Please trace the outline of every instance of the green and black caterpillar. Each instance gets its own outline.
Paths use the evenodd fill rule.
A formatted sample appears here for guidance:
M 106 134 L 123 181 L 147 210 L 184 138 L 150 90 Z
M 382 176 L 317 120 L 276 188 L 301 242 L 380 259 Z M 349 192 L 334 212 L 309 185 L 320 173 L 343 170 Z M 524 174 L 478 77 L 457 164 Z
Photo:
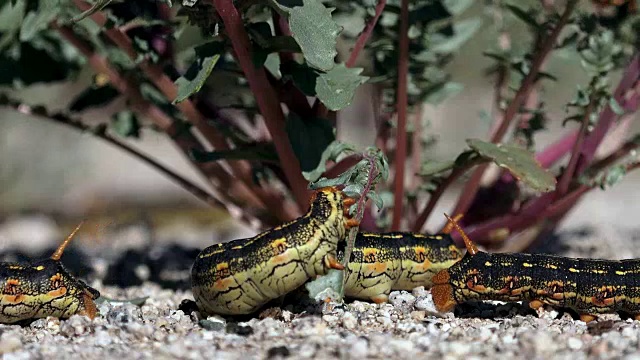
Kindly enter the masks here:
M 0 262 L 0 295 L 0 323 L 7 324 L 51 316 L 61 318 L 67 318 L 75 314 L 85 315 L 92 319 L 98 314 L 94 300 L 101 294 L 83 282 L 75 278 L 65 269 L 60 260 L 65 248 L 82 225 L 78 225 L 74 231 L 68 236 L 50 258 L 27 264 Z
M 220 314 L 225 315 L 248 314 L 254 312 L 268 302 L 278 298 L 296 289 L 315 276 L 326 274 L 329 269 L 345 269 L 337 260 L 338 243 L 344 240 L 348 228 L 359 225 L 356 221 L 348 216 L 348 208 L 355 203 L 354 199 L 346 197 L 341 190 L 332 187 L 319 190 L 312 195 L 310 208 L 306 214 L 290 222 L 264 232 L 254 237 L 211 246 L 203 250 L 197 257 L 192 268 L 192 288 L 195 300 L 201 312 L 208 314 Z
M 192 288 L 197 305 L 203 313 L 228 315 L 247 314 L 254 312 L 270 301 L 289 293 L 317 275 L 324 275 L 330 269 L 344 270 L 338 252 L 340 246 L 345 244 L 346 230 L 359 224 L 348 216 L 348 208 L 356 201 L 335 188 L 324 188 L 314 193 L 308 213 L 291 222 L 264 232 L 252 238 L 237 240 L 208 247 L 199 254 L 192 268 Z M 391 233 L 385 234 L 359 233 L 346 271 L 345 296 L 382 302 L 386 301 L 391 290 L 409 290 L 420 285 L 430 287 L 432 276 L 439 270 L 449 266 L 463 256 L 445 230 L 442 234 L 431 236 L 407 233 Z
M 443 230 L 440 234 L 430 235 L 402 232 L 380 233 L 359 233 L 345 273 L 345 297 L 368 300 L 378 303 L 387 302 L 389 293 L 393 290 L 411 290 L 419 286 L 430 288 L 432 284 L 432 277 L 439 271 L 447 268 L 462 258 L 462 254 L 453 241 L 447 230 Z
M 536 309 L 544 305 L 560 308 L 571 308 L 580 315 L 580 319 L 586 322 L 596 319 L 598 314 L 619 312 L 632 315 L 636 320 L 640 320 L 640 259 L 633 259 L 616 261 L 579 258 L 571 258 L 539 254 L 509 253 L 488 253 L 480 251 L 455 222 L 451 220 L 464 239 L 467 251 L 462 260 L 447 269 L 440 271 L 433 279 L 432 295 L 437 309 L 442 312 L 451 311 L 456 304 L 472 301 L 493 300 L 511 302 L 528 301 L 531 308 Z

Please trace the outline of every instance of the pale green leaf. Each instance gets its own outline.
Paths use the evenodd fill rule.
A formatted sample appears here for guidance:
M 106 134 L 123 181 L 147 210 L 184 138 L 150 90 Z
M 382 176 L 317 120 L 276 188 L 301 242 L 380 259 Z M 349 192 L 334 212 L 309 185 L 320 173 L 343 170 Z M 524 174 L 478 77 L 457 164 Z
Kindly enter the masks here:
M 328 9 L 318 0 L 303 0 L 303 6 L 292 7 L 289 11 L 289 24 L 292 35 L 302 50 L 305 59 L 309 65 L 321 70 L 326 71 L 332 69 L 335 65 L 334 59 L 337 54 L 336 47 L 337 38 L 340 32 L 340 28 L 331 16 L 332 10 Z
M 548 170 L 542 168 L 539 163 L 535 160 L 533 153 L 523 148 L 515 146 L 499 144 L 495 144 L 475 139 L 467 139 L 468 145 L 480 155 L 491 160 L 499 166 L 508 169 L 516 178 L 537 191 L 548 192 L 555 189 L 556 179 Z
M 316 92 L 318 97 L 329 109 L 334 111 L 342 109 L 349 105 L 352 101 L 356 90 L 359 86 L 367 81 L 369 77 L 361 76 L 362 68 L 348 68 L 342 63 L 336 66 L 328 72 L 320 75 L 316 81 Z

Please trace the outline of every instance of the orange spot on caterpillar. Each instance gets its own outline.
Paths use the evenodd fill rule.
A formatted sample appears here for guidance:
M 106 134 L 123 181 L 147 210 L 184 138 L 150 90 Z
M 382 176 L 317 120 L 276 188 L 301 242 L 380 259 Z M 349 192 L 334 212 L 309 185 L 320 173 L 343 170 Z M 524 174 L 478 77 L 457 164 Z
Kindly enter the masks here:
M 580 316 L 580 320 L 586 322 L 584 323 L 588 323 L 596 319 L 597 318 L 595 315 L 589 314 L 581 314 Z
M 367 264 L 366 267 L 370 269 L 374 272 L 378 273 L 382 273 L 386 271 L 388 267 L 388 264 L 385 262 L 375 262 L 377 263 Z
M 591 299 L 593 304 L 597 306 L 612 306 L 615 302 L 614 291 L 611 286 L 604 286 L 597 291 L 595 295 Z
M 282 254 L 280 255 L 274 256 L 271 261 L 272 263 L 276 264 L 280 264 L 285 263 L 290 261 L 290 257 L 286 254 Z
M 384 294 L 380 294 L 372 297 L 371 298 L 372 301 L 377 304 L 386 303 L 388 300 L 388 295 Z
M 357 200 L 354 198 L 345 198 L 344 202 L 343 200 L 343 204 L 345 207 L 349 207 L 356 203 Z
M 216 290 L 221 291 L 228 289 L 231 285 L 233 281 L 233 277 L 225 277 L 227 278 L 220 279 L 214 282 L 213 288 Z
M 271 247 L 273 248 L 273 254 L 275 255 L 279 255 L 283 253 L 287 250 L 287 243 L 285 239 L 277 239 L 271 243 Z
M 22 302 L 26 297 L 24 294 L 19 294 L 15 295 L 4 295 L 3 298 L 3 302 L 5 302 L 13 304 L 17 304 Z
M 48 297 L 55 298 L 63 296 L 67 293 L 67 287 L 63 286 L 55 290 L 49 291 L 47 294 Z
M 365 263 L 374 263 L 377 261 L 377 257 L 378 249 L 372 248 L 366 248 L 364 249 L 363 250 L 363 259 Z
M 360 225 L 360 221 L 356 219 L 350 218 L 352 219 L 348 219 L 345 224 L 345 228 L 349 229 L 354 227 L 358 227 Z
M 17 279 L 9 278 L 6 282 L 3 290 L 3 294 L 10 295 L 19 295 L 19 290 L 18 286 L 19 286 L 21 282 Z
M 541 301 L 536 299 L 529 302 L 529 307 L 532 309 L 536 310 L 545 305 L 544 304 L 542 301 Z

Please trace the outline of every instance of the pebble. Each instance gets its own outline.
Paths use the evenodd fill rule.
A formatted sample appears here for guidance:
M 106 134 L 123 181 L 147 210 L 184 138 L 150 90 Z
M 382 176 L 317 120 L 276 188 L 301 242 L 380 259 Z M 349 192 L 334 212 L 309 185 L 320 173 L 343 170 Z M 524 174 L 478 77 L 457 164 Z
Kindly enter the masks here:
M 572 337 L 567 340 L 567 345 L 570 349 L 575 350 L 579 350 L 583 345 L 582 341 L 580 339 Z
M 351 330 L 355 329 L 358 323 L 358 322 L 354 314 L 350 312 L 348 312 L 343 315 L 342 320 L 342 324 L 344 328 Z

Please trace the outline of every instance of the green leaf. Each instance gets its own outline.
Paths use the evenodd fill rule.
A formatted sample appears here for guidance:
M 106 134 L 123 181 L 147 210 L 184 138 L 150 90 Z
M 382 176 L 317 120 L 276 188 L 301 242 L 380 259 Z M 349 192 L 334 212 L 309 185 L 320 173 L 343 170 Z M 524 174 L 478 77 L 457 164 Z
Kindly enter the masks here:
M 625 110 L 621 107 L 617 100 L 612 95 L 609 100 L 609 105 L 615 114 L 620 116 L 625 114 Z
M 132 111 L 125 110 L 117 113 L 112 116 L 111 126 L 114 131 L 121 136 L 126 137 L 130 137 L 139 138 L 141 126 L 137 117 Z
M 326 165 L 327 161 L 337 161 L 340 156 L 348 154 L 352 154 L 355 150 L 355 147 L 353 145 L 345 143 L 335 140 L 326 148 L 322 154 L 320 161 L 317 167 L 311 171 L 307 172 L 303 172 L 304 178 L 311 183 L 317 181 L 326 170 Z
M 316 168 L 320 162 L 324 151 L 335 139 L 333 128 L 329 121 L 319 118 L 312 118 L 304 120 L 294 113 L 289 113 L 286 125 L 286 129 L 291 145 L 303 171 L 310 171 Z
M 367 198 L 371 199 L 374 203 L 379 212 L 381 210 L 384 208 L 384 202 L 383 197 L 376 192 L 374 191 L 369 191 L 367 194 Z
M 335 65 L 334 59 L 337 55 L 336 46 L 337 38 L 340 32 L 340 28 L 331 16 L 332 10 L 328 9 L 318 0 L 303 0 L 303 6 L 297 6 L 289 10 L 289 24 L 292 35 L 299 45 L 302 50 L 305 60 L 312 66 L 321 70 L 327 71 L 333 68 Z
M 22 24 L 19 39 L 23 42 L 29 42 L 38 33 L 48 28 L 49 24 L 56 18 L 60 11 L 60 8 L 56 6 L 41 6 L 38 10 L 30 11 L 25 17 Z M 54 0 L 47 0 L 52 1 Z
M 175 83 L 178 87 L 178 94 L 172 103 L 175 104 L 183 101 L 200 90 L 208 78 L 211 72 L 215 66 L 224 50 L 224 43 L 221 41 L 212 41 L 195 48 L 196 56 L 196 61 L 190 67 L 184 76 L 177 79 Z
M 318 97 L 330 110 L 336 111 L 344 108 L 349 105 L 353 99 L 356 90 L 358 86 L 366 82 L 370 78 L 358 75 L 364 70 L 361 68 L 348 68 L 342 63 L 336 66 L 328 72 L 320 75 L 317 80 L 315 89 Z
M 469 8 L 474 2 L 474 0 L 443 0 L 443 3 L 447 10 L 453 15 L 457 15 L 461 14 Z
M 327 274 L 305 284 L 305 288 L 309 291 L 309 297 L 317 301 L 323 301 L 327 298 L 336 299 L 340 299 L 342 291 L 344 276 L 344 271 L 332 269 L 327 272 Z
M 475 139 L 467 139 L 468 145 L 480 155 L 491 160 L 499 166 L 508 169 L 515 177 L 535 190 L 544 192 L 548 192 L 555 189 L 556 179 L 550 172 L 542 168 L 536 160 L 531 152 L 520 147 L 500 144 L 495 144 Z
M 428 177 L 439 174 L 445 171 L 452 169 L 455 165 L 455 161 L 448 161 L 444 162 L 429 160 L 422 163 L 420 170 L 418 174 L 422 176 Z
M 278 157 L 273 144 L 271 143 L 255 143 L 253 144 L 248 144 L 234 149 L 209 152 L 202 151 L 197 149 L 193 149 L 190 151 L 190 155 L 193 160 L 197 162 L 209 162 L 223 160 L 248 160 L 274 163 L 278 163 Z
M 79 112 L 89 108 L 100 107 L 107 105 L 120 95 L 119 91 L 110 85 L 109 84 L 99 87 L 91 86 L 86 89 L 77 96 L 72 102 L 69 107 L 69 111 L 74 112 Z
M 540 28 L 540 26 L 536 20 L 531 12 L 526 11 L 515 5 L 505 4 L 504 6 L 515 16 L 519 19 L 524 22 L 531 27 L 536 30 Z
M 456 51 L 475 34 L 482 24 L 482 21 L 478 18 L 473 18 L 460 21 L 453 24 L 454 36 L 450 37 L 437 34 L 433 34 L 433 42 L 431 45 L 430 50 L 441 54 L 447 54 Z

